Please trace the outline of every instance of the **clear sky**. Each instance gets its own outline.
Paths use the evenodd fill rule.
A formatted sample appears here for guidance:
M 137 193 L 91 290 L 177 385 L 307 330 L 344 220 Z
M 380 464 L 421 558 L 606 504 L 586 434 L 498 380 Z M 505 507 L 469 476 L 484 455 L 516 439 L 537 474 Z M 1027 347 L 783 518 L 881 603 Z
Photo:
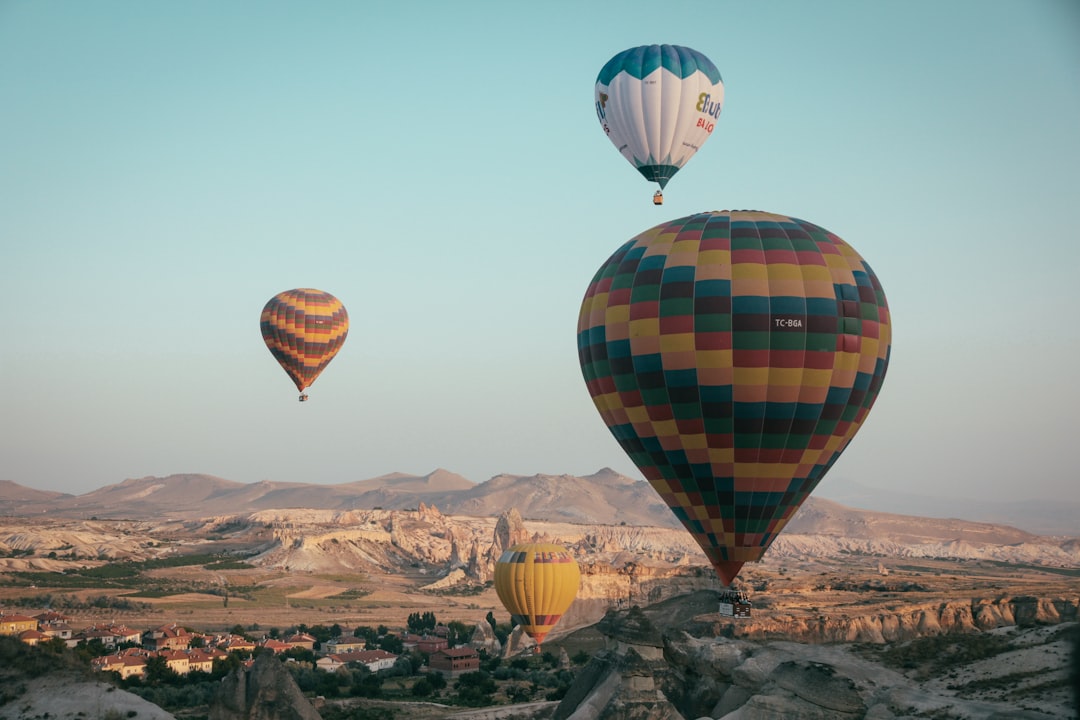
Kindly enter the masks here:
M 579 303 L 595 270 L 620 244 L 658 223 L 700 211 L 751 208 L 801 217 L 841 235 L 869 261 L 884 285 L 894 321 L 893 355 L 884 387 L 867 423 L 818 490 L 825 495 L 831 477 L 916 493 L 1003 499 L 1077 497 L 1076 411 L 1080 401 L 1080 223 L 1080 5 L 1072 0 L 734 2 L 293 2 L 0 0 L 0 264 L 5 309 L 0 324 L 0 479 L 78 494 L 131 477 L 197 471 L 240 481 L 346 482 L 398 471 L 421 475 L 441 466 L 479 483 L 498 473 L 589 474 L 605 466 L 641 478 L 593 409 L 578 367 L 575 336 Z M 667 188 L 665 206 L 604 136 L 593 110 L 593 85 L 601 65 L 622 49 L 653 42 L 687 45 L 708 54 L 723 74 L 727 99 L 716 133 Z M 303 403 L 259 337 L 258 314 L 271 295 L 298 286 L 335 293 L 351 313 L 349 340 Z

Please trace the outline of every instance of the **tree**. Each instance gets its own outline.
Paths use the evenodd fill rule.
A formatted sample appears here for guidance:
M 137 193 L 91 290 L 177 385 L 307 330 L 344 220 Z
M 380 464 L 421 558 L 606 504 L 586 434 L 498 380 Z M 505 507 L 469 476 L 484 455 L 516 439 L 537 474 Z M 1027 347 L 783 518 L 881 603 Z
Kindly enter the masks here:
M 325 672 L 316 674 L 316 685 L 315 690 L 316 694 L 328 697 L 337 697 L 340 693 L 340 684 L 341 676 L 335 672 Z
M 436 692 L 446 688 L 447 682 L 442 673 L 438 672 L 432 672 L 427 675 L 426 678 Z
M 369 671 L 359 674 L 354 674 L 351 689 L 351 694 L 355 697 L 377 698 L 381 697 L 383 680 L 379 675 Z
M 290 658 L 300 662 L 304 662 L 314 664 L 316 661 L 315 653 L 311 650 L 300 647 L 292 647 L 282 653 L 283 658 Z
M 507 687 L 506 692 L 508 699 L 513 703 L 517 703 L 528 702 L 532 697 L 532 692 L 529 687 L 514 684 Z
M 145 684 L 155 686 L 165 684 L 172 684 L 179 679 L 178 675 L 173 669 L 169 667 L 165 658 L 161 656 L 154 656 L 147 659 L 145 675 Z
M 437 621 L 434 613 L 427 611 L 423 613 L 411 613 L 407 619 L 407 626 L 410 631 L 416 633 L 421 634 L 433 629 L 437 626 Z
M 237 668 L 241 666 L 242 662 L 236 653 L 231 653 L 223 658 L 215 659 L 212 666 L 211 677 L 215 680 L 220 680 L 228 675 Z
M 460 644 L 468 642 L 471 638 L 473 629 L 461 621 L 455 620 L 449 622 L 447 626 L 449 630 L 449 634 L 447 639 L 449 647 L 455 647 Z
M 307 628 L 306 633 L 314 638 L 318 644 L 320 644 L 328 641 L 334 636 L 329 628 L 320 624 Z M 338 629 L 338 634 L 340 637 L 340 626 Z
M 496 637 L 499 641 L 501 645 L 505 646 L 506 642 L 513 630 L 513 626 L 509 623 L 500 623 L 495 626 L 494 631 Z
M 411 695 L 418 697 L 428 697 L 434 693 L 434 689 L 428 678 L 422 678 L 414 684 L 411 690 Z
M 354 637 L 363 638 L 368 646 L 374 646 L 378 639 L 378 632 L 374 629 L 368 626 L 357 626 L 353 632 Z
M 472 672 L 461 675 L 455 683 L 458 699 L 462 704 L 474 707 L 486 706 L 492 704 L 492 696 L 497 688 L 495 681 L 486 672 Z
M 387 634 L 378 639 L 378 648 L 394 654 L 400 655 L 403 651 L 403 640 L 399 637 L 393 634 Z

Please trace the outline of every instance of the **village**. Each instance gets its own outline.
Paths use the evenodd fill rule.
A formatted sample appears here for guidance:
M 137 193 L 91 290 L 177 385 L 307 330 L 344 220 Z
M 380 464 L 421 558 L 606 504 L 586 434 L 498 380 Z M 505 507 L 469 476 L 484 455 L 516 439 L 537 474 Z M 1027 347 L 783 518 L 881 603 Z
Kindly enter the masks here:
M 76 630 L 70 626 L 70 617 L 50 609 L 32 616 L 0 610 L 0 636 L 13 636 L 29 646 L 61 641 L 69 649 L 82 645 L 102 652 L 91 659 L 91 667 L 98 671 L 117 674 L 120 679 L 146 678 L 150 667 L 156 663 L 182 677 L 195 672 L 212 673 L 215 663 L 235 658 L 248 667 L 258 652 L 270 652 L 286 660 L 313 659 L 315 669 L 332 672 L 344 667 L 363 667 L 372 672 L 391 669 L 403 654 L 415 651 L 427 657 L 426 670 L 450 678 L 479 670 L 481 659 L 476 643 L 457 643 L 462 638 L 447 625 L 435 624 L 429 633 L 417 634 L 406 630 L 394 635 L 382 626 L 377 634 L 369 628 L 356 629 L 365 637 L 354 636 L 335 625 L 329 639 L 322 641 L 303 627 L 284 635 L 273 629 L 255 639 L 241 627 L 222 633 L 201 633 L 171 622 L 143 631 L 120 624 L 98 623 Z M 484 633 L 485 637 L 477 639 L 481 648 L 499 644 L 493 634 Z M 371 645 L 382 644 L 401 651 L 395 652 Z

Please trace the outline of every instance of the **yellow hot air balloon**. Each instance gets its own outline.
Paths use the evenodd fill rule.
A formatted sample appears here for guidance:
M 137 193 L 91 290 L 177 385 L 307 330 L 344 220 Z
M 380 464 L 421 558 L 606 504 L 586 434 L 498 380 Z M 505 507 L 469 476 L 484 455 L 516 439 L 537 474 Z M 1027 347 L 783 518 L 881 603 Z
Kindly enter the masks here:
M 572 555 L 563 547 L 550 543 L 519 544 L 505 551 L 496 563 L 495 574 L 495 586 L 499 599 L 511 614 L 513 623 L 518 625 L 540 645 L 572 603 L 578 591 L 580 580 L 580 570 Z

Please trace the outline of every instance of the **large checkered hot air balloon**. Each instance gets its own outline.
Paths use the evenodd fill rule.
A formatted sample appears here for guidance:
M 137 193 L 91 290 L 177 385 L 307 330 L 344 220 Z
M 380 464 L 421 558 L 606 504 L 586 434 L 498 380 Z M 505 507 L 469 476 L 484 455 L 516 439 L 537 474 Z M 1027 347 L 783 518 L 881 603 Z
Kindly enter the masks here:
M 537 642 L 538 646 L 572 604 L 579 589 L 580 570 L 572 555 L 563 547 L 548 542 L 516 545 L 504 551 L 496 563 L 494 581 L 497 594 L 506 609 L 511 613 L 513 622 Z
M 595 108 L 602 128 L 618 150 L 648 181 L 659 183 L 653 203 L 662 204 L 662 190 L 674 174 L 687 163 L 711 135 L 719 118 L 723 104 L 724 88 L 719 70 L 704 54 L 692 49 L 674 45 L 650 45 L 632 48 L 617 54 L 604 65 L 597 78 L 594 91 Z
M 891 322 L 883 290 L 875 274 L 851 246 L 832 233 L 803 220 L 754 210 L 700 213 L 658 225 L 625 243 L 599 269 L 585 293 L 578 324 L 578 354 L 589 393 L 612 434 L 706 553 L 725 586 L 731 584 L 744 562 L 758 560 L 847 446 L 864 421 L 881 388 L 890 354 Z
M 348 315 L 342 303 L 331 294 L 310 288 L 301 288 L 281 292 L 269 300 L 262 311 L 260 321 L 261 334 L 270 352 L 290 377 L 301 394 L 300 401 L 308 399 L 303 390 L 312 384 L 339 351 L 347 336 L 349 324 Z

